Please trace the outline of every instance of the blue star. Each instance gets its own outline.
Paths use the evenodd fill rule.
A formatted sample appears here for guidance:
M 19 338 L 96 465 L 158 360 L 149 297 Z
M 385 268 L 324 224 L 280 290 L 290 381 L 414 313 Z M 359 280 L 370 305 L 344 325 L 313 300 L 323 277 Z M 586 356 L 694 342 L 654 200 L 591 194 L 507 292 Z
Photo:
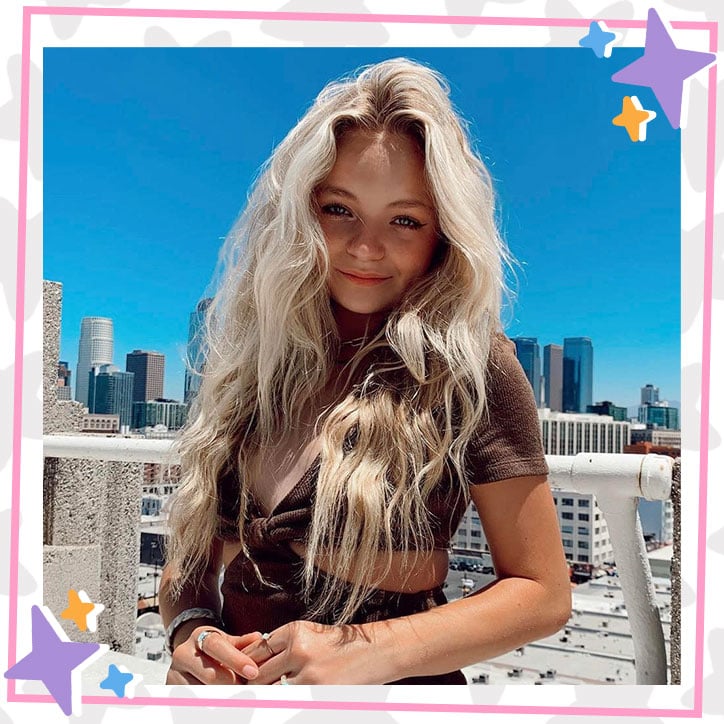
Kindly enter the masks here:
M 117 697 L 121 698 L 125 696 L 125 692 L 126 686 L 135 678 L 132 674 L 122 671 L 114 664 L 110 664 L 108 670 L 108 676 L 98 685 L 102 689 L 107 689 L 113 691 Z
M 598 58 L 611 57 L 613 44 L 620 36 L 620 34 L 608 31 L 606 25 L 601 21 L 595 21 L 590 23 L 588 34 L 579 40 L 579 45 L 582 47 L 591 48 Z
M 81 669 L 88 665 L 98 654 L 103 652 L 109 647 L 94 643 L 70 642 L 51 612 L 44 607 L 32 606 L 31 610 L 32 632 L 32 651 L 3 674 L 7 679 L 40 680 L 67 716 L 79 713 L 80 703 L 79 677 Z

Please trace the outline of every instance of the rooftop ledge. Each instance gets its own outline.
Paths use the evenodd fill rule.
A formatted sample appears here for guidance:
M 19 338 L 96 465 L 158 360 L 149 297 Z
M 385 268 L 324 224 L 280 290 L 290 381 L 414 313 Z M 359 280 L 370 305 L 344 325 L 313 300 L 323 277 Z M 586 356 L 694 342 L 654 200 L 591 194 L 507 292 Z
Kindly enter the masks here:
M 678 495 L 679 461 L 662 455 L 581 453 L 571 456 L 547 456 L 550 486 L 566 491 L 594 495 L 607 523 L 630 624 L 634 648 L 637 684 L 667 684 L 667 665 L 663 631 L 655 597 L 655 591 L 637 511 L 638 499 L 665 500 L 672 497 L 672 485 Z M 44 458 L 110 461 L 121 463 L 157 463 L 171 465 L 180 463 L 175 440 L 142 439 L 80 435 L 55 434 L 44 436 Z M 678 655 L 678 647 L 672 645 L 672 655 Z M 672 580 L 672 592 L 678 583 Z

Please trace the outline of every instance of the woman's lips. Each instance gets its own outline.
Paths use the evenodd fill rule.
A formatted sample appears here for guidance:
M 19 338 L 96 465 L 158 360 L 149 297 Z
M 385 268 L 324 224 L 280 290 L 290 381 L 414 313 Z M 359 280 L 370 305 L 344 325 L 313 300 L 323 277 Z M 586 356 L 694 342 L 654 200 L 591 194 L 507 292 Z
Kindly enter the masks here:
M 378 285 L 388 280 L 391 277 L 367 276 L 359 276 L 353 273 L 340 270 L 338 270 L 343 277 L 353 283 L 363 286 L 371 286 Z

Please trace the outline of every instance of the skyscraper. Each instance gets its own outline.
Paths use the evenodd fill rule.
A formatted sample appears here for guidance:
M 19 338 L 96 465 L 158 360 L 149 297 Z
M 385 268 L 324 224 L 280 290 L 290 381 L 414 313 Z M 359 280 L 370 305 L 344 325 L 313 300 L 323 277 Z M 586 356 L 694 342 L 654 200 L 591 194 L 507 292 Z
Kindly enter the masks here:
M 111 365 L 101 365 L 90 370 L 88 374 L 88 407 L 90 413 L 111 414 L 119 414 L 121 429 L 130 427 L 134 378 L 133 373 L 120 371 L 118 367 Z
M 58 366 L 57 391 L 57 396 L 59 400 L 71 400 L 71 371 L 67 362 L 65 361 L 59 361 Z
M 564 338 L 563 353 L 563 386 L 562 399 L 564 412 L 578 412 L 585 413 L 588 405 L 592 405 L 593 399 L 592 393 L 593 385 L 593 348 L 590 338 L 584 337 L 576 337 L 572 338 Z
M 81 331 L 79 343 L 78 361 L 76 375 L 76 391 L 75 400 L 88 407 L 88 392 L 89 372 L 94 367 L 112 364 L 113 354 L 113 323 L 111 319 L 102 317 L 84 317 L 81 321 Z
M 641 405 L 651 405 L 659 402 L 659 388 L 651 384 L 647 384 L 641 388 Z
M 563 361 L 562 355 L 563 349 L 560 345 L 552 344 L 544 346 L 543 363 L 543 373 L 545 381 L 544 387 L 545 399 L 545 406 L 553 411 L 562 411 Z
M 200 374 L 204 366 L 206 355 L 205 341 L 203 336 L 206 316 L 208 308 L 212 301 L 212 298 L 204 298 L 197 305 L 196 309 L 191 313 L 190 318 L 186 360 L 186 367 L 184 389 L 184 402 L 190 404 L 197 393 L 201 382 Z
M 515 343 L 516 351 L 516 355 L 532 387 L 536 403 L 536 406 L 540 407 L 540 349 L 538 343 L 537 338 L 525 337 L 516 337 L 511 339 Z
M 162 353 L 152 351 L 134 350 L 126 355 L 126 371 L 134 373 L 133 401 L 145 401 L 163 398 L 165 357 Z

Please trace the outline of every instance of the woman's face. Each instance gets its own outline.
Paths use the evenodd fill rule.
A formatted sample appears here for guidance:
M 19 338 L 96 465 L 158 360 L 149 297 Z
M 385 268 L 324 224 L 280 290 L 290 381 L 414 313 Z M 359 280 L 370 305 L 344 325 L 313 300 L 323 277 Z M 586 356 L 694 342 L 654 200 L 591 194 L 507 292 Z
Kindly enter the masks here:
M 327 244 L 330 261 L 328 284 L 332 300 L 347 310 L 359 314 L 372 314 L 388 310 L 396 305 L 413 282 L 427 273 L 439 244 L 436 211 L 425 181 L 424 158 L 416 143 L 408 136 L 351 131 L 338 142 L 336 163 L 316 191 L 317 213 Z

